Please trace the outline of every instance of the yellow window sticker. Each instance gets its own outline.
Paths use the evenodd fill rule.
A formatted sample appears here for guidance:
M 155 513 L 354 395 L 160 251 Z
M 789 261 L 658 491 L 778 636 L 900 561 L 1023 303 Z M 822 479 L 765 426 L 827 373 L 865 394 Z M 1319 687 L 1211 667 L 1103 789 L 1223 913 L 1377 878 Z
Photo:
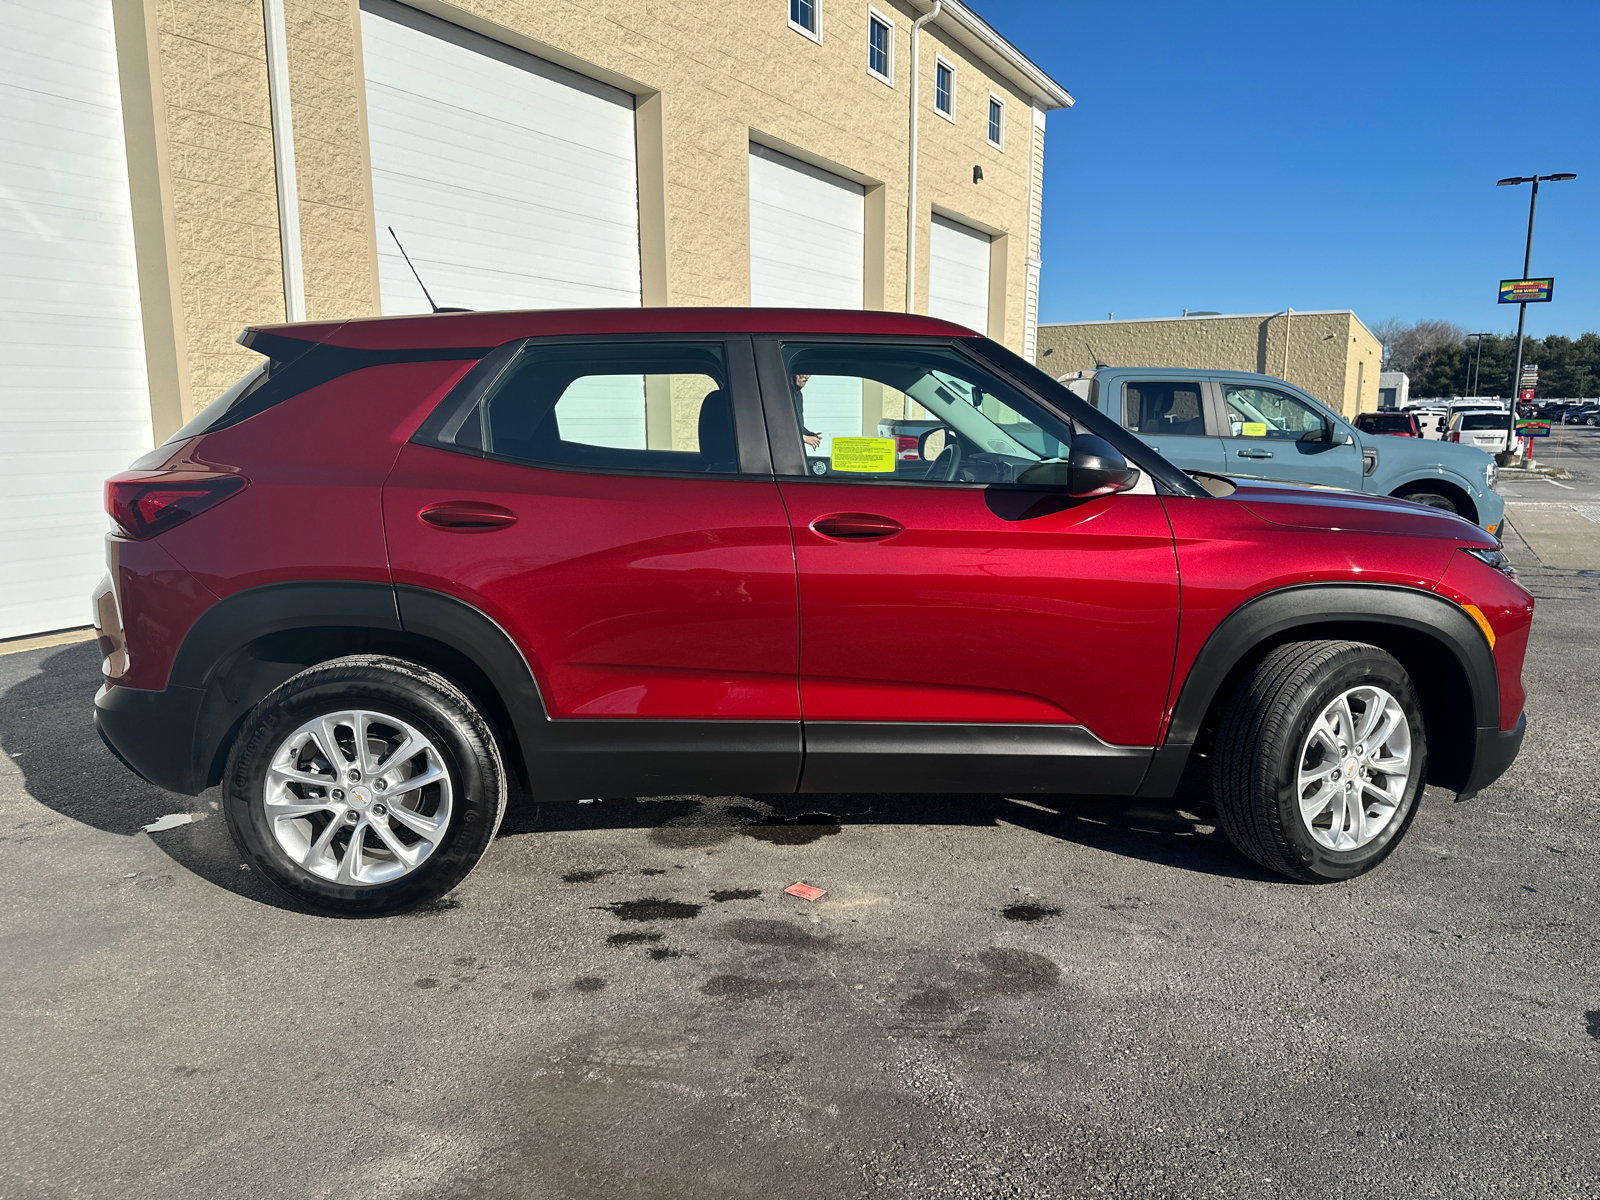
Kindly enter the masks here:
M 834 437 L 832 441 L 832 467 L 835 471 L 862 473 L 893 473 L 895 469 L 896 442 L 894 438 L 867 437 Z
M 1263 437 L 1267 436 L 1267 425 L 1263 422 L 1245 422 L 1242 426 L 1242 432 L 1241 436 L 1248 437 Z

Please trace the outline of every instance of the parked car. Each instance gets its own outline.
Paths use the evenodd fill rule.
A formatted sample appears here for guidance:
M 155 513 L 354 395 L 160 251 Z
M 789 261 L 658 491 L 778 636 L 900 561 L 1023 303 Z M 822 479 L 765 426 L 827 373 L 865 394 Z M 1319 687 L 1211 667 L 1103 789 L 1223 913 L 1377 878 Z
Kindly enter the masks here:
M 1501 411 L 1464 412 L 1453 418 L 1448 437 L 1450 443 L 1473 446 L 1498 458 L 1510 452 L 1515 441 L 1514 418 L 1508 413 Z
M 1191 760 L 1209 774 L 1223 825 L 1246 856 L 1297 880 L 1348 880 L 1381 862 L 1408 829 L 1426 782 L 1471 795 L 1507 769 L 1525 734 L 1521 669 L 1534 600 L 1511 576 L 1496 538 L 1456 515 L 1383 497 L 1188 474 L 1010 351 L 951 323 L 890 313 L 685 308 L 412 316 L 255 328 L 239 339 L 264 361 L 161 446 L 107 483 L 109 574 L 94 596 L 105 682 L 95 698 L 96 726 L 115 755 L 151 783 L 189 795 L 215 785 L 244 862 L 305 906 L 336 915 L 391 914 L 457 886 L 490 844 L 513 789 L 540 802 L 598 796 L 856 791 L 1172 795 Z M 939 422 L 909 462 L 875 423 L 893 401 L 911 417 Z M 800 410 L 832 439 L 823 475 L 808 474 Z
M 1454 512 L 1496 533 L 1505 507 L 1496 490 L 1497 468 L 1492 457 L 1469 446 L 1365 434 L 1302 390 L 1274 377 L 1237 371 L 1113 367 L 1067 383 L 1073 391 L 1155 447 L 1161 455 L 1184 470 L 1203 470 L 1236 477 L 1311 484 L 1406 499 Z
M 1353 423 L 1356 429 L 1366 434 L 1386 435 L 1417 438 L 1422 438 L 1423 434 L 1418 417 L 1412 412 L 1370 412 L 1358 414 Z
M 1562 422 L 1568 424 L 1580 424 L 1590 426 L 1600 425 L 1600 405 L 1594 404 L 1587 404 L 1567 409 L 1561 416 Z

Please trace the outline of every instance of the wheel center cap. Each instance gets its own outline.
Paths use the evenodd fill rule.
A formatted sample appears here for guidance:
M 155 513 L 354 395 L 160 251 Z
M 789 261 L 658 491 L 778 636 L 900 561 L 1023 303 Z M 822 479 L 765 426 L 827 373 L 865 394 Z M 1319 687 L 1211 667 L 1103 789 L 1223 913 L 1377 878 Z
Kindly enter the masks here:
M 358 786 L 349 789 L 348 795 L 350 800 L 354 802 L 357 806 L 364 807 L 371 801 L 371 792 L 365 787 Z

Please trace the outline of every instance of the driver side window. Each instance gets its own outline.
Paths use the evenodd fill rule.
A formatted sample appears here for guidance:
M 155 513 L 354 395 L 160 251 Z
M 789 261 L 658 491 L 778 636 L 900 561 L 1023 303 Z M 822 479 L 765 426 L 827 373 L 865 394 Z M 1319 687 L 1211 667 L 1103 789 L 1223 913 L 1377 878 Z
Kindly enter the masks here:
M 807 475 L 820 478 L 938 483 L 1008 483 L 1035 464 L 1066 458 L 1072 437 L 1068 424 L 998 377 L 946 346 L 787 343 L 783 348 L 785 378 L 796 413 Z
M 1225 410 L 1230 428 L 1228 436 L 1248 438 L 1254 437 L 1283 440 L 1298 440 L 1308 434 L 1321 434 L 1329 427 L 1325 416 L 1299 399 L 1277 389 L 1225 384 L 1223 389 Z

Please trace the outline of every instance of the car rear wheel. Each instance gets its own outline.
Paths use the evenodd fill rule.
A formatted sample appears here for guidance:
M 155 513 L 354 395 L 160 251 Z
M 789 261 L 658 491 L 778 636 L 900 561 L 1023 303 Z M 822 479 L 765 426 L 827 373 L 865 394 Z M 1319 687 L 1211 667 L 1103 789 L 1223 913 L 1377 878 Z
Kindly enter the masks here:
M 1219 726 L 1213 769 L 1213 789 L 1225 832 L 1245 855 L 1271 870 L 1304 882 L 1329 882 L 1351 878 L 1372 869 L 1394 849 L 1411 822 L 1424 784 L 1426 749 L 1420 706 L 1408 675 L 1396 660 L 1377 647 L 1349 641 L 1308 641 L 1275 648 L 1249 673 L 1226 703 Z
M 226 816 L 236 844 L 263 876 L 302 904 L 328 916 L 381 916 L 410 909 L 445 894 L 465 879 L 491 841 L 506 808 L 506 783 L 498 749 L 486 722 L 464 694 L 441 676 L 401 659 L 356 655 L 321 664 L 296 675 L 263 699 L 249 715 L 231 752 L 224 778 Z

